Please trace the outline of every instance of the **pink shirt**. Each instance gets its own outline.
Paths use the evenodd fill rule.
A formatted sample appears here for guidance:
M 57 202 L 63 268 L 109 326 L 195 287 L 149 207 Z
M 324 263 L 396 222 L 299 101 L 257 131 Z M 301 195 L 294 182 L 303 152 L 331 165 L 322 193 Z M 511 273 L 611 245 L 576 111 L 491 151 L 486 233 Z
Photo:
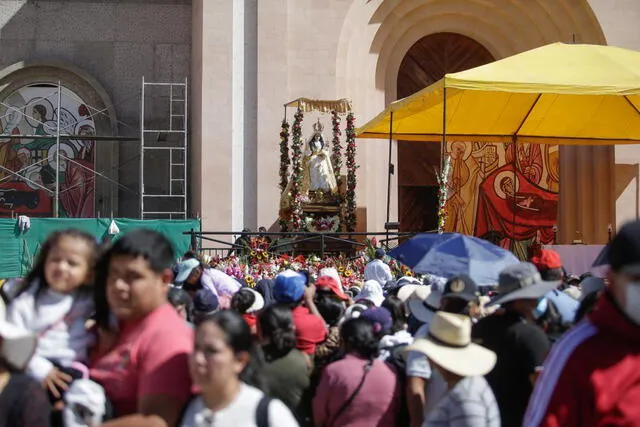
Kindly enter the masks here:
M 349 398 L 357 388 L 364 374 L 364 368 L 367 360 L 348 354 L 343 359 L 330 364 L 324 369 L 313 402 L 314 425 L 319 426 L 328 425 L 358 427 L 367 427 L 376 426 L 395 427 L 401 402 L 401 390 L 400 383 L 394 370 L 384 362 L 380 360 L 375 360 L 360 390 L 350 404 L 336 420 L 335 417 L 340 408 Z
M 191 393 L 191 381 L 188 368 L 188 356 L 193 351 L 194 339 L 194 332 L 168 303 L 154 311 L 138 322 L 125 326 L 121 332 L 117 343 L 112 350 L 95 361 L 90 371 L 91 378 L 102 385 L 113 404 L 117 417 L 136 413 L 141 398 L 152 395 L 162 395 L 187 400 Z

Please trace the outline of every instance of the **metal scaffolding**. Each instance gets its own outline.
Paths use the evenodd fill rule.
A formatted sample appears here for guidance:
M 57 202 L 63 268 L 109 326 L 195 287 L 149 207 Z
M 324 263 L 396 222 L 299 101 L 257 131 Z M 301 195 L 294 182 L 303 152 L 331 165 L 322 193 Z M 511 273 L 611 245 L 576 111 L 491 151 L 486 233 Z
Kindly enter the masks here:
M 188 82 L 187 78 L 183 83 L 159 83 L 147 82 L 143 76 L 142 81 L 141 108 L 140 182 L 140 219 L 187 219 L 188 205 L 187 178 L 188 146 Z M 147 123 L 145 103 L 154 88 L 168 91 L 168 127 L 156 126 L 146 127 Z M 152 191 L 147 191 L 145 184 L 145 171 L 145 166 L 157 166 L 152 163 L 154 155 L 160 154 L 166 156 L 168 151 L 168 179 L 163 185 L 154 187 Z M 157 177 L 158 170 L 152 170 Z M 163 97 L 167 97 L 166 92 Z
M 12 170 L 0 163 L 0 171 L 6 175 L 0 179 L 0 184 L 7 182 L 11 179 L 16 178 L 49 195 L 53 200 L 53 215 L 56 219 L 60 214 L 60 195 L 79 186 L 62 189 L 60 180 L 61 172 L 59 168 L 61 163 L 69 162 L 93 175 L 125 190 L 132 191 L 104 173 L 98 171 L 79 162 L 61 151 L 61 142 L 74 140 L 87 139 L 87 135 L 77 135 L 72 132 L 72 128 L 78 123 L 77 119 L 70 123 L 61 123 L 61 108 L 63 92 L 67 91 L 66 95 L 84 103 L 82 104 L 92 111 L 87 119 L 106 114 L 107 108 L 99 109 L 88 104 L 69 91 L 59 81 L 55 84 L 51 84 L 52 91 L 45 98 L 37 98 L 41 100 L 48 100 L 54 96 L 57 98 L 51 104 L 55 103 L 54 120 L 44 123 L 45 118 L 38 119 L 24 110 L 2 101 L 0 105 L 6 109 L 4 117 L 12 113 L 17 113 L 39 125 L 43 128 L 46 134 L 1 134 L 2 139 L 8 139 L 17 141 L 32 140 L 55 139 L 55 175 L 52 189 L 41 182 L 36 181 L 31 177 L 30 173 L 52 160 L 45 157 L 27 165 L 16 171 Z M 137 140 L 137 138 L 131 138 L 114 136 L 92 135 L 89 139 L 93 141 L 126 141 Z M 5 202 L 2 196 L 0 202 Z M 81 185 L 88 185 L 86 181 Z M 95 185 L 92 181 L 91 185 Z

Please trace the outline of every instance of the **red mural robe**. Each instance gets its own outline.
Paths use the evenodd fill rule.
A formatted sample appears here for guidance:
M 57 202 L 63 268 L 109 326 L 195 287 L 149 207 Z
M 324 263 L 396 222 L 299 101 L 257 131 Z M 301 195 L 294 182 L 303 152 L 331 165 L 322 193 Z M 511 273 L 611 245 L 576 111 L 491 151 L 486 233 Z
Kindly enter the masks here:
M 553 227 L 557 220 L 558 194 L 546 190 L 533 184 L 519 171 L 515 172 L 519 183 L 519 187 L 514 197 L 507 195 L 504 199 L 496 194 L 494 185 L 497 175 L 504 171 L 513 172 L 513 165 L 506 165 L 490 174 L 480 186 L 476 221 L 475 236 L 481 236 L 491 231 L 498 231 L 506 238 L 518 241 L 532 239 L 539 233 L 541 244 L 551 243 L 553 239 Z
M 67 167 L 65 180 L 60 187 L 60 201 L 68 217 L 77 218 L 90 218 L 95 216 L 94 201 L 95 190 L 94 185 L 95 178 L 91 170 L 93 167 L 93 163 L 82 160 L 73 160 L 84 166 L 84 168 L 73 162 L 69 161 Z

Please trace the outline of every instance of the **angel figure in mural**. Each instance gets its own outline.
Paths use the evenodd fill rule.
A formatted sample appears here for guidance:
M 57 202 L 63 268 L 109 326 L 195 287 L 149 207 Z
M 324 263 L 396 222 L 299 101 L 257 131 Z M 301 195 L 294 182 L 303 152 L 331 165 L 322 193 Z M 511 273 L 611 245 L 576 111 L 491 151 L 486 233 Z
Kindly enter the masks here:
M 301 190 L 301 194 L 310 196 L 310 192 L 319 192 L 324 193 L 337 194 L 338 189 L 335 175 L 330 160 L 330 154 L 326 146 L 324 136 L 322 135 L 323 127 L 319 120 L 313 125 L 314 133 L 308 141 L 307 146 L 302 163 L 303 176 Z

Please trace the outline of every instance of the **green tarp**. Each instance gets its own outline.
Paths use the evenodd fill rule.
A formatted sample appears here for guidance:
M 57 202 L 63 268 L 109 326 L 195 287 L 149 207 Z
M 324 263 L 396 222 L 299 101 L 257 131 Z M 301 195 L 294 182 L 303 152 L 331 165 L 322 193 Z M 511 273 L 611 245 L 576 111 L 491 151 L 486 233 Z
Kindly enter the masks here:
M 111 219 L 66 219 L 44 218 L 31 218 L 31 228 L 22 234 L 17 226 L 17 219 L 0 219 L 0 279 L 7 278 L 21 277 L 27 273 L 41 245 L 52 232 L 69 228 L 76 228 L 86 231 L 100 239 L 107 237 Z M 191 241 L 190 236 L 182 233 L 190 230 L 199 231 L 201 226 L 198 220 L 148 220 L 114 219 L 121 233 L 114 238 L 116 239 L 127 231 L 136 228 L 150 228 L 162 233 L 173 243 L 176 255 L 180 255 L 189 250 Z

